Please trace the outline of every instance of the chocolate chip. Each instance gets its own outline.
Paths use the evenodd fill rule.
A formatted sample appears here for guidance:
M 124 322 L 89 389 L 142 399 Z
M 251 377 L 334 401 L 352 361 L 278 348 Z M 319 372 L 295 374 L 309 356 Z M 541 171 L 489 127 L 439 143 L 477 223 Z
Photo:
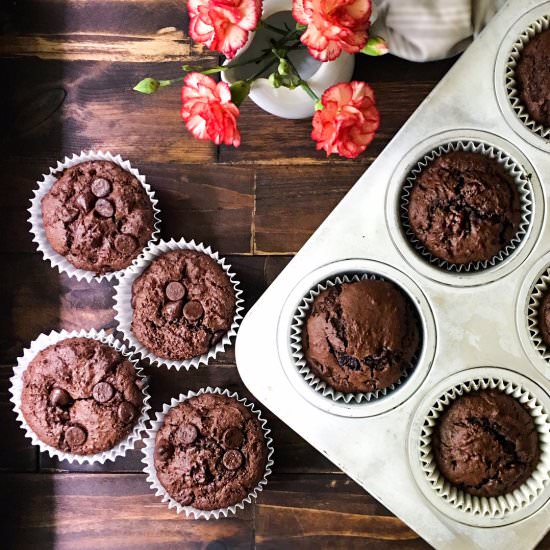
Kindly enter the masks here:
M 155 452 L 159 460 L 165 461 L 169 459 L 173 455 L 174 451 L 174 447 L 166 440 L 161 440 L 156 446 Z
M 210 338 L 210 345 L 213 346 L 220 342 L 222 340 L 226 333 L 226 331 L 221 330 L 213 333 Z
M 117 414 L 120 420 L 124 423 L 128 423 L 134 420 L 137 415 L 137 409 L 130 402 L 124 401 L 118 406 Z
M 92 192 L 96 197 L 101 198 L 107 196 L 111 191 L 111 184 L 106 179 L 102 178 L 97 178 L 92 182 L 91 187 Z
M 186 289 L 182 283 L 175 281 L 171 281 L 173 282 L 168 283 L 165 289 L 165 294 L 167 298 L 171 301 L 177 301 L 181 300 L 185 297 L 186 293 Z
M 179 427 L 177 434 L 178 439 L 185 445 L 189 445 L 193 443 L 197 439 L 198 435 L 198 431 L 196 427 L 192 424 L 184 424 Z
M 116 249 L 120 252 L 124 254 L 131 254 L 136 250 L 138 246 L 138 242 L 133 236 L 125 234 L 119 234 L 115 239 L 114 244 Z
M 194 496 L 193 492 L 189 490 L 184 490 L 178 499 L 178 502 L 183 506 L 187 506 L 191 504 L 194 500 Z
M 77 205 L 85 212 L 89 212 L 92 208 L 94 204 L 94 198 L 92 194 L 88 192 L 83 192 L 76 197 L 75 201 Z
M 191 322 L 196 322 L 203 316 L 204 310 L 200 302 L 196 301 L 191 301 L 186 303 L 183 309 L 183 314 L 186 319 Z
M 240 451 L 232 449 L 225 452 L 222 458 L 222 462 L 226 469 L 231 470 L 235 470 L 239 468 L 242 464 L 244 459 Z
M 182 300 L 177 302 L 170 302 L 165 305 L 163 309 L 163 314 L 165 318 L 169 321 L 174 321 L 181 317 L 183 309 L 183 304 Z
M 238 449 L 242 444 L 244 440 L 244 436 L 243 432 L 239 429 L 235 427 L 226 429 L 222 436 L 222 441 L 225 448 L 230 449 Z
M 60 217 L 63 222 L 68 223 L 75 220 L 78 216 L 79 211 L 75 208 L 70 206 L 67 206 L 60 211 Z
M 110 400 L 114 395 L 115 391 L 112 385 L 107 382 L 98 382 L 94 387 L 92 393 L 93 397 L 96 401 L 100 403 L 104 403 Z
M 78 447 L 84 444 L 87 438 L 87 434 L 84 428 L 76 425 L 72 425 L 67 428 L 65 432 L 65 440 L 70 448 Z
M 72 403 L 72 399 L 69 393 L 65 390 L 61 388 L 53 388 L 50 393 L 49 398 L 50 404 L 55 407 L 64 408 Z
M 111 202 L 107 199 L 99 198 L 95 204 L 95 209 L 98 214 L 103 217 L 108 218 L 113 216 L 114 212 L 114 208 Z

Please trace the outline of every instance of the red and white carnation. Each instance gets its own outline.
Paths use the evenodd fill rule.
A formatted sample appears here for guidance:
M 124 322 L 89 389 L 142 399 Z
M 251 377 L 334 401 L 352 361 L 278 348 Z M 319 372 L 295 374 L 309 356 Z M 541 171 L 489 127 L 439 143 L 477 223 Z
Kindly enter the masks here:
M 323 62 L 334 60 L 343 52 L 351 54 L 358 53 L 367 44 L 372 6 L 372 0 L 293 0 L 293 17 L 301 24 L 307 27 L 301 38 L 302 43 L 307 46 L 310 53 L 313 57 Z
M 250 32 L 256 28 L 262 11 L 262 0 L 188 0 L 188 11 L 190 19 L 189 32 L 192 39 L 207 46 L 211 50 L 223 53 L 228 59 L 232 59 L 236 54 L 246 43 Z
M 217 82 L 212 78 L 203 74 L 194 72 L 187 75 L 184 80 L 184 85 L 182 89 L 182 99 L 181 116 L 188 130 L 197 138 L 203 140 L 210 140 L 218 145 L 222 143 L 238 147 L 240 143 L 240 134 L 237 127 L 237 120 L 240 114 L 238 107 L 232 102 L 230 87 L 224 82 Z
M 311 136 L 317 143 L 317 150 L 324 149 L 327 155 L 334 153 L 347 158 L 355 158 L 364 151 L 373 139 L 379 126 L 380 119 L 378 110 L 375 104 L 373 89 L 365 82 L 353 81 L 349 83 L 341 83 L 334 86 L 325 91 L 321 99 L 323 108 L 315 112 L 312 122 L 313 128 Z

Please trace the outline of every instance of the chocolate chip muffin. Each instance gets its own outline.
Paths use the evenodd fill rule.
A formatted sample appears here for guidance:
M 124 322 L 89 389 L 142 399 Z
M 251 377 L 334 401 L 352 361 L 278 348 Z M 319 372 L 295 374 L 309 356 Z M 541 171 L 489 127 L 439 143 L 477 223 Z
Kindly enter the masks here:
M 546 346 L 550 347 L 550 291 L 547 291 L 543 297 L 539 305 L 538 316 L 538 327 L 543 340 Z
M 132 332 L 142 345 L 159 357 L 174 360 L 184 360 L 207 353 L 209 349 L 220 341 L 231 327 L 235 311 L 236 301 L 232 284 L 226 273 L 216 261 L 206 254 L 191 250 L 178 250 L 166 253 L 153 260 L 146 270 L 134 281 L 132 288 Z
M 515 71 L 517 85 L 521 100 L 532 119 L 546 127 L 550 127 L 550 29 L 538 34 L 530 40 L 523 50 L 517 64 Z
M 268 450 L 259 420 L 249 409 L 236 400 L 222 395 L 206 393 L 189 399 L 174 407 L 166 414 L 163 423 L 156 436 L 154 463 L 159 481 L 169 494 L 182 505 L 204 510 L 212 510 L 232 506 L 242 501 L 263 479 L 266 467 Z
M 153 232 L 154 214 L 150 199 L 139 180 L 116 164 L 108 161 L 87 161 L 66 169 L 42 199 L 42 211 L 45 233 L 52 248 L 77 268 L 102 274 L 123 269 L 129 266 L 147 244 Z
M 417 178 L 411 190 L 408 211 L 410 228 L 422 246 L 435 257 L 453 264 L 462 264 L 490 260 L 508 245 L 518 231 L 521 218 L 520 198 L 517 186 L 496 160 L 479 153 L 459 151 L 441 155 L 428 165 Z
M 302 335 L 302 346 L 305 359 L 311 371 L 335 390 L 346 393 L 371 392 L 387 388 L 399 380 L 408 367 L 419 348 L 419 320 L 417 312 L 408 297 L 393 283 L 379 280 L 364 280 L 333 286 L 321 292 L 314 300 L 307 316 Z
M 42 350 L 32 359 L 24 373 L 21 407 L 24 418 L 41 441 L 64 452 L 80 455 L 89 455 L 112 449 L 132 431 L 138 419 L 143 403 L 141 383 L 132 364 L 123 355 L 113 348 L 94 339 L 79 337 L 65 339 Z
M 487 497 L 497 497 L 512 492 L 525 482 L 536 468 L 539 458 L 538 434 L 532 417 L 517 399 L 497 390 L 484 390 L 466 394 L 454 401 L 443 414 L 433 433 L 433 450 L 437 466 L 442 475 L 453 485 L 474 496 Z

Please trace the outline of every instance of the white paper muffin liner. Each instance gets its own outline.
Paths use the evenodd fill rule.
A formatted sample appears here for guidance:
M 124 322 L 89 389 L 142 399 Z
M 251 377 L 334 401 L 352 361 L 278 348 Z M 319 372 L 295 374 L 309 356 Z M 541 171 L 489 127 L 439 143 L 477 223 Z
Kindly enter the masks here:
M 466 516 L 471 516 L 473 524 L 480 519 L 501 519 L 531 504 L 540 495 L 550 482 L 550 422 L 547 411 L 537 396 L 517 382 L 507 380 L 503 377 L 483 376 L 458 383 L 448 389 L 433 403 L 424 419 L 419 440 L 417 444 L 417 456 L 426 481 L 435 493 L 445 503 Z M 467 393 L 487 389 L 494 389 L 502 391 L 518 400 L 530 413 L 535 423 L 539 438 L 540 454 L 539 463 L 529 479 L 513 492 L 497 497 L 481 497 L 471 495 L 453 485 L 442 476 L 437 467 L 432 448 L 432 435 L 440 417 L 454 400 Z
M 196 392 L 190 391 L 186 394 L 180 394 L 178 398 L 172 398 L 170 404 L 164 404 L 161 412 L 156 412 L 156 420 L 152 420 L 144 441 L 145 446 L 142 450 L 144 455 L 142 461 L 145 465 L 144 471 L 147 475 L 147 481 L 155 492 L 156 496 L 162 497 L 162 502 L 167 502 L 169 509 L 175 508 L 178 514 L 183 512 L 188 517 L 196 519 L 217 519 L 235 514 L 240 509 L 244 509 L 245 505 L 250 504 L 256 499 L 267 483 L 267 478 L 272 472 L 273 461 L 272 457 L 274 452 L 272 438 L 268 435 L 272 432 L 267 426 L 267 422 L 261 415 L 261 411 L 255 408 L 255 405 L 244 398 L 240 398 L 238 394 L 226 389 L 207 387 L 201 389 Z M 158 431 L 162 426 L 165 416 L 171 408 L 191 398 L 205 393 L 218 394 L 237 400 L 249 409 L 258 419 L 261 425 L 267 449 L 267 461 L 264 476 L 255 488 L 240 502 L 232 506 L 213 510 L 202 510 L 189 506 L 183 506 L 173 498 L 170 495 L 158 479 L 154 459 L 154 454 L 156 435 Z
M 235 336 L 242 317 L 241 313 L 244 308 L 244 302 L 237 278 L 230 265 L 216 252 L 212 251 L 210 246 L 206 247 L 203 243 L 181 239 L 177 241 L 173 239 L 169 241 L 162 240 L 151 246 L 139 260 L 137 264 L 120 278 L 115 290 L 114 307 L 116 314 L 115 318 L 119 329 L 134 350 L 143 358 L 148 359 L 151 363 L 164 365 L 177 370 L 184 368 L 188 370 L 193 367 L 197 367 L 208 364 L 209 361 L 225 350 Z M 236 301 L 234 318 L 231 327 L 221 340 L 205 354 L 184 360 L 173 360 L 160 357 L 149 350 L 135 337 L 132 331 L 132 325 L 133 309 L 131 303 L 133 282 L 141 275 L 154 259 L 168 252 L 178 250 L 192 250 L 204 253 L 216 261 L 222 268 L 228 277 L 233 287 Z
M 292 357 L 296 367 L 311 388 L 325 397 L 337 401 L 342 401 L 346 403 L 356 403 L 369 402 L 385 396 L 394 391 L 405 382 L 417 364 L 423 338 L 421 322 L 418 323 L 420 341 L 418 350 L 407 368 L 396 382 L 386 388 L 370 392 L 344 393 L 333 388 L 326 382 L 322 380 L 310 369 L 305 358 L 302 345 L 302 332 L 312 303 L 319 294 L 329 288 L 345 283 L 356 282 L 367 279 L 385 281 L 384 277 L 370 273 L 360 274 L 343 274 L 324 281 L 311 290 L 302 300 L 292 320 L 290 333 Z M 414 308 L 419 317 L 419 312 Z M 402 291 L 401 287 L 395 283 Z
M 412 168 L 403 185 L 400 197 L 400 217 L 403 231 L 408 241 L 416 252 L 429 263 L 450 272 L 463 273 L 474 273 L 497 265 L 505 261 L 520 245 L 527 233 L 533 215 L 532 206 L 532 194 L 529 179 L 523 168 L 504 152 L 486 143 L 479 141 L 460 140 L 449 142 L 439 146 L 428 153 Z M 516 183 L 520 197 L 521 217 L 518 229 L 515 236 L 511 240 L 500 252 L 489 260 L 459 264 L 451 263 L 443 259 L 438 258 L 430 253 L 417 238 L 409 223 L 408 210 L 411 191 L 418 176 L 439 156 L 455 151 L 472 152 L 482 154 L 497 161 L 512 178 Z
M 535 348 L 545 361 L 550 365 L 550 350 L 542 337 L 539 327 L 539 308 L 544 297 L 548 292 L 550 288 L 550 265 L 540 276 L 533 286 L 528 299 L 527 321 L 528 325 L 528 331 L 532 342 Z
M 145 176 L 141 175 L 138 170 L 132 167 L 129 161 L 122 159 L 120 155 L 113 156 L 110 152 L 95 151 L 83 152 L 78 155 L 74 154 L 71 158 L 66 156 L 63 162 L 58 161 L 56 168 L 51 167 L 48 174 L 43 174 L 42 179 L 37 182 L 38 188 L 34 190 L 34 194 L 31 200 L 31 206 L 28 210 L 30 216 L 28 220 L 31 225 L 31 232 L 33 236 L 33 240 L 37 245 L 38 250 L 51 265 L 69 276 L 74 277 L 78 280 L 94 281 L 111 280 L 117 277 L 138 263 L 139 259 L 143 257 L 144 253 L 156 240 L 159 234 L 160 212 L 157 206 L 158 202 L 150 186 L 146 182 Z M 87 161 L 97 161 L 95 160 L 110 161 L 118 165 L 138 179 L 147 193 L 153 209 L 153 231 L 150 239 L 139 256 L 135 258 L 130 266 L 122 270 L 110 272 L 98 275 L 94 272 L 77 268 L 64 257 L 53 249 L 46 235 L 43 220 L 41 204 L 43 198 L 49 191 L 64 170 Z
M 514 44 L 507 60 L 505 70 L 505 86 L 507 95 L 513 110 L 520 121 L 532 132 L 538 135 L 544 139 L 550 139 L 550 127 L 547 127 L 537 122 L 531 117 L 521 99 L 521 95 L 519 90 L 515 72 L 523 50 L 530 40 L 531 40 L 538 34 L 550 28 L 550 15 L 545 15 L 538 19 L 530 25 L 523 31 Z
M 149 402 L 148 381 L 137 361 L 132 358 L 133 354 L 119 341 L 111 335 L 107 335 L 103 330 L 97 331 L 93 329 L 89 331 L 83 330 L 70 332 L 63 330 L 59 332 L 53 331 L 48 334 L 40 334 L 24 351 L 22 356 L 18 358 L 17 364 L 14 368 L 14 374 L 10 380 L 11 384 L 10 388 L 11 398 L 17 418 L 25 432 L 26 437 L 30 439 L 34 445 L 38 446 L 41 452 L 47 452 L 50 456 L 73 463 L 103 464 L 107 461 L 114 461 L 117 457 L 124 456 L 128 449 L 132 449 L 136 441 L 141 438 L 141 434 L 146 428 L 150 406 Z M 112 449 L 91 455 L 82 455 L 64 452 L 41 441 L 24 418 L 21 408 L 21 401 L 23 386 L 23 375 L 29 364 L 40 351 L 63 340 L 78 337 L 82 337 L 97 340 L 117 350 L 128 360 L 133 364 L 142 385 L 143 403 L 140 416 L 131 432 Z

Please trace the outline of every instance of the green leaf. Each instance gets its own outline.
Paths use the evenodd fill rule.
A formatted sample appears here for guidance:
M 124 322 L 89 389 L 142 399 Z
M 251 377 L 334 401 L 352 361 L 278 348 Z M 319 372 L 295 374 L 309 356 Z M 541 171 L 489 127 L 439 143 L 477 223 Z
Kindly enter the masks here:
M 153 94 L 161 87 L 161 83 L 157 80 L 153 78 L 148 77 L 140 81 L 133 89 L 138 92 L 145 94 Z
M 240 106 L 247 97 L 250 91 L 251 83 L 247 81 L 241 80 L 231 85 L 230 89 L 231 93 L 231 97 L 233 102 L 236 106 Z
M 383 38 L 379 37 L 371 37 L 368 41 L 365 47 L 361 51 L 361 53 L 371 56 L 378 56 L 385 55 L 388 51 L 388 46 L 386 42 Z

